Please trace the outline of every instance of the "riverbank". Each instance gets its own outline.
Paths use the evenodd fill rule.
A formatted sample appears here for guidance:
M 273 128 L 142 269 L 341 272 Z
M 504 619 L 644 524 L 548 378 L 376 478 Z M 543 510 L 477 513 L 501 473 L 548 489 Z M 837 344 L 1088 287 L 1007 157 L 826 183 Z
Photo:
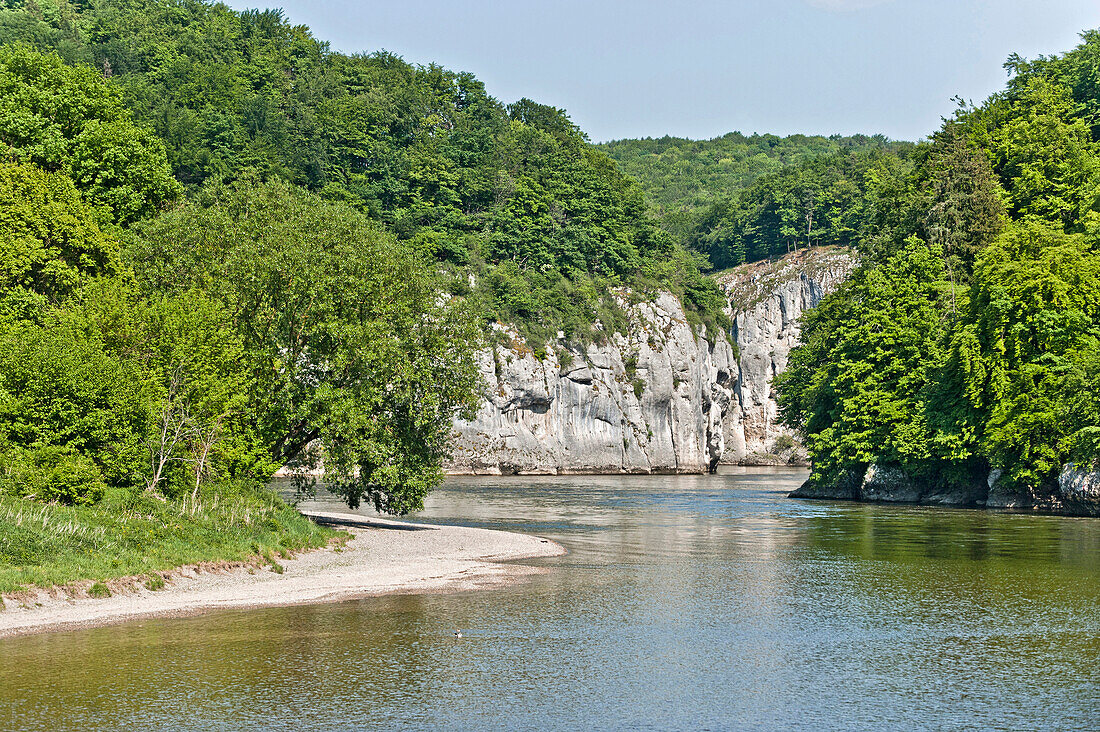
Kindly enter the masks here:
M 848 500 L 865 503 L 889 503 L 914 504 L 963 508 L 986 508 L 1080 517 L 1100 517 L 1100 466 L 1067 464 L 1063 469 L 1056 484 L 1043 489 L 1023 490 L 1010 488 L 1001 479 L 1001 471 L 994 471 L 984 480 L 979 476 L 968 485 L 947 485 L 930 483 L 908 475 L 898 467 L 871 465 L 862 473 L 854 472 L 833 483 L 809 479 L 788 496 L 792 498 L 809 499 Z
M 454 526 L 423 525 L 350 514 L 303 512 L 317 522 L 347 531 L 352 537 L 344 544 L 310 552 L 266 566 L 187 567 L 169 575 L 164 587 L 155 591 L 141 584 L 106 598 L 72 598 L 58 592 L 40 591 L 6 599 L 0 617 L 0 637 L 99 626 L 142 618 L 196 615 L 218 609 L 239 609 L 321 603 L 385 594 L 457 591 L 506 584 L 542 570 L 534 567 L 503 562 L 565 553 L 564 547 L 543 538 L 513 533 Z

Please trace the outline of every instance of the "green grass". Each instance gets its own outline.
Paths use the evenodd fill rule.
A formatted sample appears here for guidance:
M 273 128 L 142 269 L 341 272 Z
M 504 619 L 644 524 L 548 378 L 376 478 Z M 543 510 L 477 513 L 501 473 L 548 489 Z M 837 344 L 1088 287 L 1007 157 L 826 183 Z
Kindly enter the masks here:
M 251 560 L 258 556 L 273 558 L 304 549 L 321 547 L 340 533 L 314 524 L 267 489 L 226 490 L 205 495 L 193 506 L 189 501 L 164 500 L 140 491 L 111 493 L 94 506 L 77 507 L 47 504 L 0 494 L 0 595 L 36 587 L 42 588 L 93 579 L 98 585 L 109 579 L 148 574 L 147 586 L 153 590 L 164 586 L 157 573 L 190 563 Z

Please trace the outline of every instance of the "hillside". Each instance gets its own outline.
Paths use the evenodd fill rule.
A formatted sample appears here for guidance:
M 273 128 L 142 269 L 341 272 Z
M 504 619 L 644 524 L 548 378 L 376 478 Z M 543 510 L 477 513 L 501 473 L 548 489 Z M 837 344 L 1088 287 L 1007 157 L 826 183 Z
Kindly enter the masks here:
M 585 339 L 599 310 L 610 321 L 608 288 L 625 284 L 651 292 L 664 287 L 682 297 L 693 320 L 714 323 L 720 312 L 717 295 L 687 253 L 670 241 L 646 211 L 641 192 L 603 153 L 592 147 L 564 111 L 525 99 L 506 105 L 488 95 L 481 80 L 431 63 L 416 65 L 385 52 L 349 55 L 334 52 L 304 26 L 293 26 L 276 10 L 236 12 L 220 4 L 109 0 L 89 6 L 60 1 L 0 11 L 0 43 L 25 43 L 95 69 L 120 95 L 135 122 L 162 140 L 173 176 L 192 193 L 207 185 L 243 178 L 280 179 L 360 211 L 449 272 L 454 294 L 476 300 L 483 322 L 505 321 L 543 339 L 561 330 Z
M 757 179 L 818 157 L 844 151 L 892 150 L 904 146 L 881 135 L 830 136 L 794 135 L 783 137 L 767 134 L 744 135 L 738 131 L 707 140 L 695 140 L 673 137 L 616 140 L 596 145 L 616 162 L 624 172 L 639 182 L 650 205 L 661 214 L 701 212 L 710 204 L 751 185 Z

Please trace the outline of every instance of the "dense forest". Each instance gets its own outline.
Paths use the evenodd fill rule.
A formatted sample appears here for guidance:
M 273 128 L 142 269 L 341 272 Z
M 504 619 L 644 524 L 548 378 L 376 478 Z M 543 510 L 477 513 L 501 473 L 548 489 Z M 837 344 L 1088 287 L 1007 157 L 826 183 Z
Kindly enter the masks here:
M 648 203 L 674 240 L 705 256 L 713 268 L 721 269 L 782 254 L 804 247 L 828 244 L 852 245 L 859 236 L 870 234 L 888 214 L 894 189 L 907 172 L 912 144 L 891 141 L 881 135 L 841 137 L 752 135 L 748 137 L 736 132 L 709 140 L 697 141 L 667 137 L 659 139 L 621 140 L 600 145 L 627 173 L 639 180 Z
M 677 212 L 700 213 L 713 203 L 749 186 L 757 179 L 818 158 L 845 151 L 896 150 L 906 144 L 893 142 L 881 135 L 827 136 L 792 135 L 785 137 L 767 134 L 744 135 L 738 131 L 708 140 L 694 140 L 672 137 L 617 140 L 596 145 L 613 159 L 626 174 L 639 181 L 644 191 L 647 202 L 663 215 Z
M 599 339 L 625 321 L 613 295 L 641 298 L 661 287 L 679 295 L 692 321 L 720 338 L 724 324 L 718 289 L 700 270 L 701 258 L 671 240 L 648 210 L 639 188 L 558 109 L 525 99 L 502 105 L 470 74 L 411 64 L 388 53 L 341 55 L 275 11 L 239 11 L 199 0 L 72 2 L 6 2 L 0 15 L 0 438 L 0 588 L 162 568 L 198 559 L 285 551 L 327 540 L 332 532 L 311 526 L 263 488 L 283 464 L 304 471 L 324 460 L 327 484 L 355 507 L 362 501 L 398 515 L 420 508 L 426 492 L 439 481 L 453 419 L 477 405 L 481 386 L 472 355 L 500 321 L 540 345 L 560 331 L 573 340 Z M 28 506 L 41 506 L 41 531 L 29 529 L 23 520 Z
M 208 2 L 105 2 L 81 5 L 62 0 L 0 13 L 0 42 L 29 44 L 58 54 L 68 64 L 89 65 L 115 89 L 136 124 L 162 140 L 173 177 L 188 191 L 249 176 L 260 180 L 281 179 L 363 213 L 427 259 L 438 261 L 449 271 L 453 293 L 473 300 L 484 321 L 511 321 L 538 341 L 563 329 L 568 336 L 586 338 L 612 287 L 652 290 L 658 283 L 682 296 L 693 318 L 714 325 L 721 314 L 715 289 L 699 273 L 697 259 L 673 243 L 647 212 L 640 189 L 591 144 L 563 111 L 525 99 L 505 106 L 489 96 L 477 78 L 433 65 L 415 66 L 385 52 L 351 56 L 333 52 L 303 26 L 291 26 L 276 10 L 239 12 Z
M 912 170 L 899 170 L 886 200 L 893 212 L 853 239 L 865 262 L 853 277 L 806 318 L 800 347 L 792 352 L 789 370 L 778 379 L 784 420 L 803 430 L 813 462 L 812 483 L 837 491 L 858 484 L 868 466 L 888 467 L 914 481 L 964 493 L 989 481 L 994 490 L 1049 497 L 1065 464 L 1092 465 L 1100 456 L 1100 126 L 1097 122 L 1100 33 L 1089 31 L 1073 52 L 1029 61 L 1013 56 L 1005 66 L 1011 76 L 1005 89 L 978 107 L 964 106 L 909 157 Z
M 886 150 L 847 150 L 805 160 L 778 172 L 762 176 L 746 187 L 718 200 L 692 218 L 690 227 L 685 233 L 687 246 L 706 256 L 714 268 L 723 269 L 745 263 L 784 255 L 798 249 L 824 245 L 867 246 L 897 225 L 900 210 L 896 204 L 913 170 L 915 149 L 908 145 Z

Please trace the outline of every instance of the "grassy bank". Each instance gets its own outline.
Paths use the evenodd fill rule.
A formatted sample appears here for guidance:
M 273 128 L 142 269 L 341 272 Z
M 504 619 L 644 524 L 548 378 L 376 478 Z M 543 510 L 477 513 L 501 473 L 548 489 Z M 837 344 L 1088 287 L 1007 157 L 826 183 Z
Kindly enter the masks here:
M 150 575 L 149 588 L 158 589 L 162 582 L 155 573 L 192 563 L 245 561 L 260 556 L 271 561 L 296 551 L 323 546 L 340 533 L 313 523 L 268 490 L 251 488 L 205 494 L 194 506 L 189 500 L 164 500 L 142 491 L 110 493 L 94 506 L 65 506 L 0 495 L 0 594 L 91 580 L 97 581 L 90 594 L 107 592 L 106 580 L 137 575 Z

